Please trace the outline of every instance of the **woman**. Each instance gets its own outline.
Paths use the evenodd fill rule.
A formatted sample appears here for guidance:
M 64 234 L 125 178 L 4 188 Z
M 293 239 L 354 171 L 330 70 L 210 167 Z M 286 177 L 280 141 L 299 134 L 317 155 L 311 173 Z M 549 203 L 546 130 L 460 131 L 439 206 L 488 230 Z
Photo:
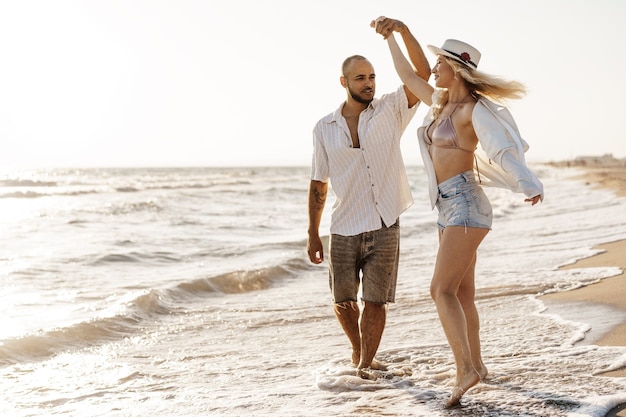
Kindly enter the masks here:
M 525 92 L 523 85 L 488 75 L 477 71 L 481 52 L 464 42 L 448 39 L 440 49 L 429 44 L 428 49 L 438 56 L 433 71 L 436 89 L 417 75 L 402 53 L 390 29 L 390 19 L 380 18 L 371 23 L 388 42 L 396 70 L 404 83 L 420 100 L 431 107 L 422 127 L 418 131 L 418 139 L 429 181 L 431 205 L 438 207 L 439 247 L 431 285 L 431 295 L 435 303 L 442 326 L 452 351 L 456 366 L 456 383 L 446 406 L 456 406 L 466 391 L 487 376 L 488 371 L 482 361 L 479 334 L 479 319 L 474 300 L 475 290 L 474 278 L 477 248 L 491 228 L 492 216 L 491 204 L 479 184 L 502 186 L 527 195 L 525 201 L 534 205 L 543 199 L 543 185 L 525 164 L 524 153 L 529 147 L 521 138 L 516 125 L 508 110 L 489 100 L 520 98 Z M 480 143 L 482 151 L 476 147 Z

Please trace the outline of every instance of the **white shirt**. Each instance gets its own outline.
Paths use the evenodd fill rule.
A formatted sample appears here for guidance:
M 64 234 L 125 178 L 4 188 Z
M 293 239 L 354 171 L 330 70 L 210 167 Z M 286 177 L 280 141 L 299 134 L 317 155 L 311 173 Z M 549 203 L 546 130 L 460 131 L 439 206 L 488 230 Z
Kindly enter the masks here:
M 413 202 L 400 148 L 400 138 L 417 109 L 417 105 L 409 109 L 403 86 L 394 92 L 373 100 L 367 108 L 361 112 L 358 124 L 360 148 L 353 148 L 349 129 L 346 120 L 341 114 L 343 103 L 337 110 L 318 121 L 313 131 L 313 145 L 314 149 L 312 161 L 311 179 L 324 182 L 330 182 L 336 198 L 332 211 L 330 230 L 332 234 L 351 236 L 382 228 L 381 218 L 387 227 L 393 225 L 399 217 Z
M 524 154 L 530 147 L 521 136 L 518 128 L 508 109 L 484 98 L 480 98 L 474 108 L 472 115 L 472 123 L 479 141 L 480 146 L 475 152 L 475 158 L 474 170 L 482 186 L 493 186 L 507 188 L 514 192 L 524 193 L 529 198 L 539 195 L 542 201 L 544 196 L 543 185 L 533 172 L 526 165 Z M 418 137 L 420 148 L 429 182 L 429 192 L 432 208 L 434 208 L 438 195 L 438 187 L 433 164 L 425 138 L 425 130 L 433 118 L 432 107 L 425 118 L 423 126 L 418 129 Z

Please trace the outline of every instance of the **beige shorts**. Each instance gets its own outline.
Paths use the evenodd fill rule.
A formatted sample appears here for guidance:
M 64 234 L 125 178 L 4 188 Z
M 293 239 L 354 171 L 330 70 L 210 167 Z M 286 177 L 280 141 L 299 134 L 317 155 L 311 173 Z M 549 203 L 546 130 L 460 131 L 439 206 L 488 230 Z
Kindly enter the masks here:
M 329 263 L 330 267 L 329 276 L 329 282 L 334 302 L 339 303 L 351 301 L 357 301 L 359 288 L 362 284 L 362 300 L 370 302 L 383 304 L 395 301 L 395 296 L 398 270 L 400 233 L 399 220 L 393 226 L 387 227 L 353 236 L 331 235 L 329 247 L 330 254 Z

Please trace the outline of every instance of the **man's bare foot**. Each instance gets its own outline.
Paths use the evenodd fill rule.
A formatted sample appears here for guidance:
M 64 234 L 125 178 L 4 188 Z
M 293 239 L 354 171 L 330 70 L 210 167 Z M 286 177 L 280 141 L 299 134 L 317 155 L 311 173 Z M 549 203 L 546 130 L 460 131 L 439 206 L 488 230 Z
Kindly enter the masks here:
M 378 361 L 375 359 L 373 359 L 370 365 L 370 368 L 381 371 L 387 371 L 388 369 L 388 367 L 384 364 L 383 363 Z
M 373 381 L 378 379 L 378 376 L 373 372 L 368 371 L 368 369 L 359 368 L 358 370 L 357 368 L 357 376 L 358 376 L 363 379 L 369 380 L 373 380 Z
M 461 398 L 469 389 L 475 385 L 480 381 L 480 375 L 475 371 L 465 375 L 460 381 L 458 380 L 457 384 L 452 391 L 451 396 L 444 406 L 447 408 L 455 406 L 459 404 Z

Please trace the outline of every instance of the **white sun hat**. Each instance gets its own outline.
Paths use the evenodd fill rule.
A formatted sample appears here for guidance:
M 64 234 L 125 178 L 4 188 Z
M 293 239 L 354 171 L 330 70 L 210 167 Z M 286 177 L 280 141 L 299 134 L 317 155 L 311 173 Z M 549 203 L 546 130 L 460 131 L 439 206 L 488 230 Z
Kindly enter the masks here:
M 481 54 L 476 48 L 464 42 L 453 39 L 447 39 L 441 48 L 431 45 L 427 45 L 428 49 L 435 54 L 449 57 L 473 69 L 477 69 Z

